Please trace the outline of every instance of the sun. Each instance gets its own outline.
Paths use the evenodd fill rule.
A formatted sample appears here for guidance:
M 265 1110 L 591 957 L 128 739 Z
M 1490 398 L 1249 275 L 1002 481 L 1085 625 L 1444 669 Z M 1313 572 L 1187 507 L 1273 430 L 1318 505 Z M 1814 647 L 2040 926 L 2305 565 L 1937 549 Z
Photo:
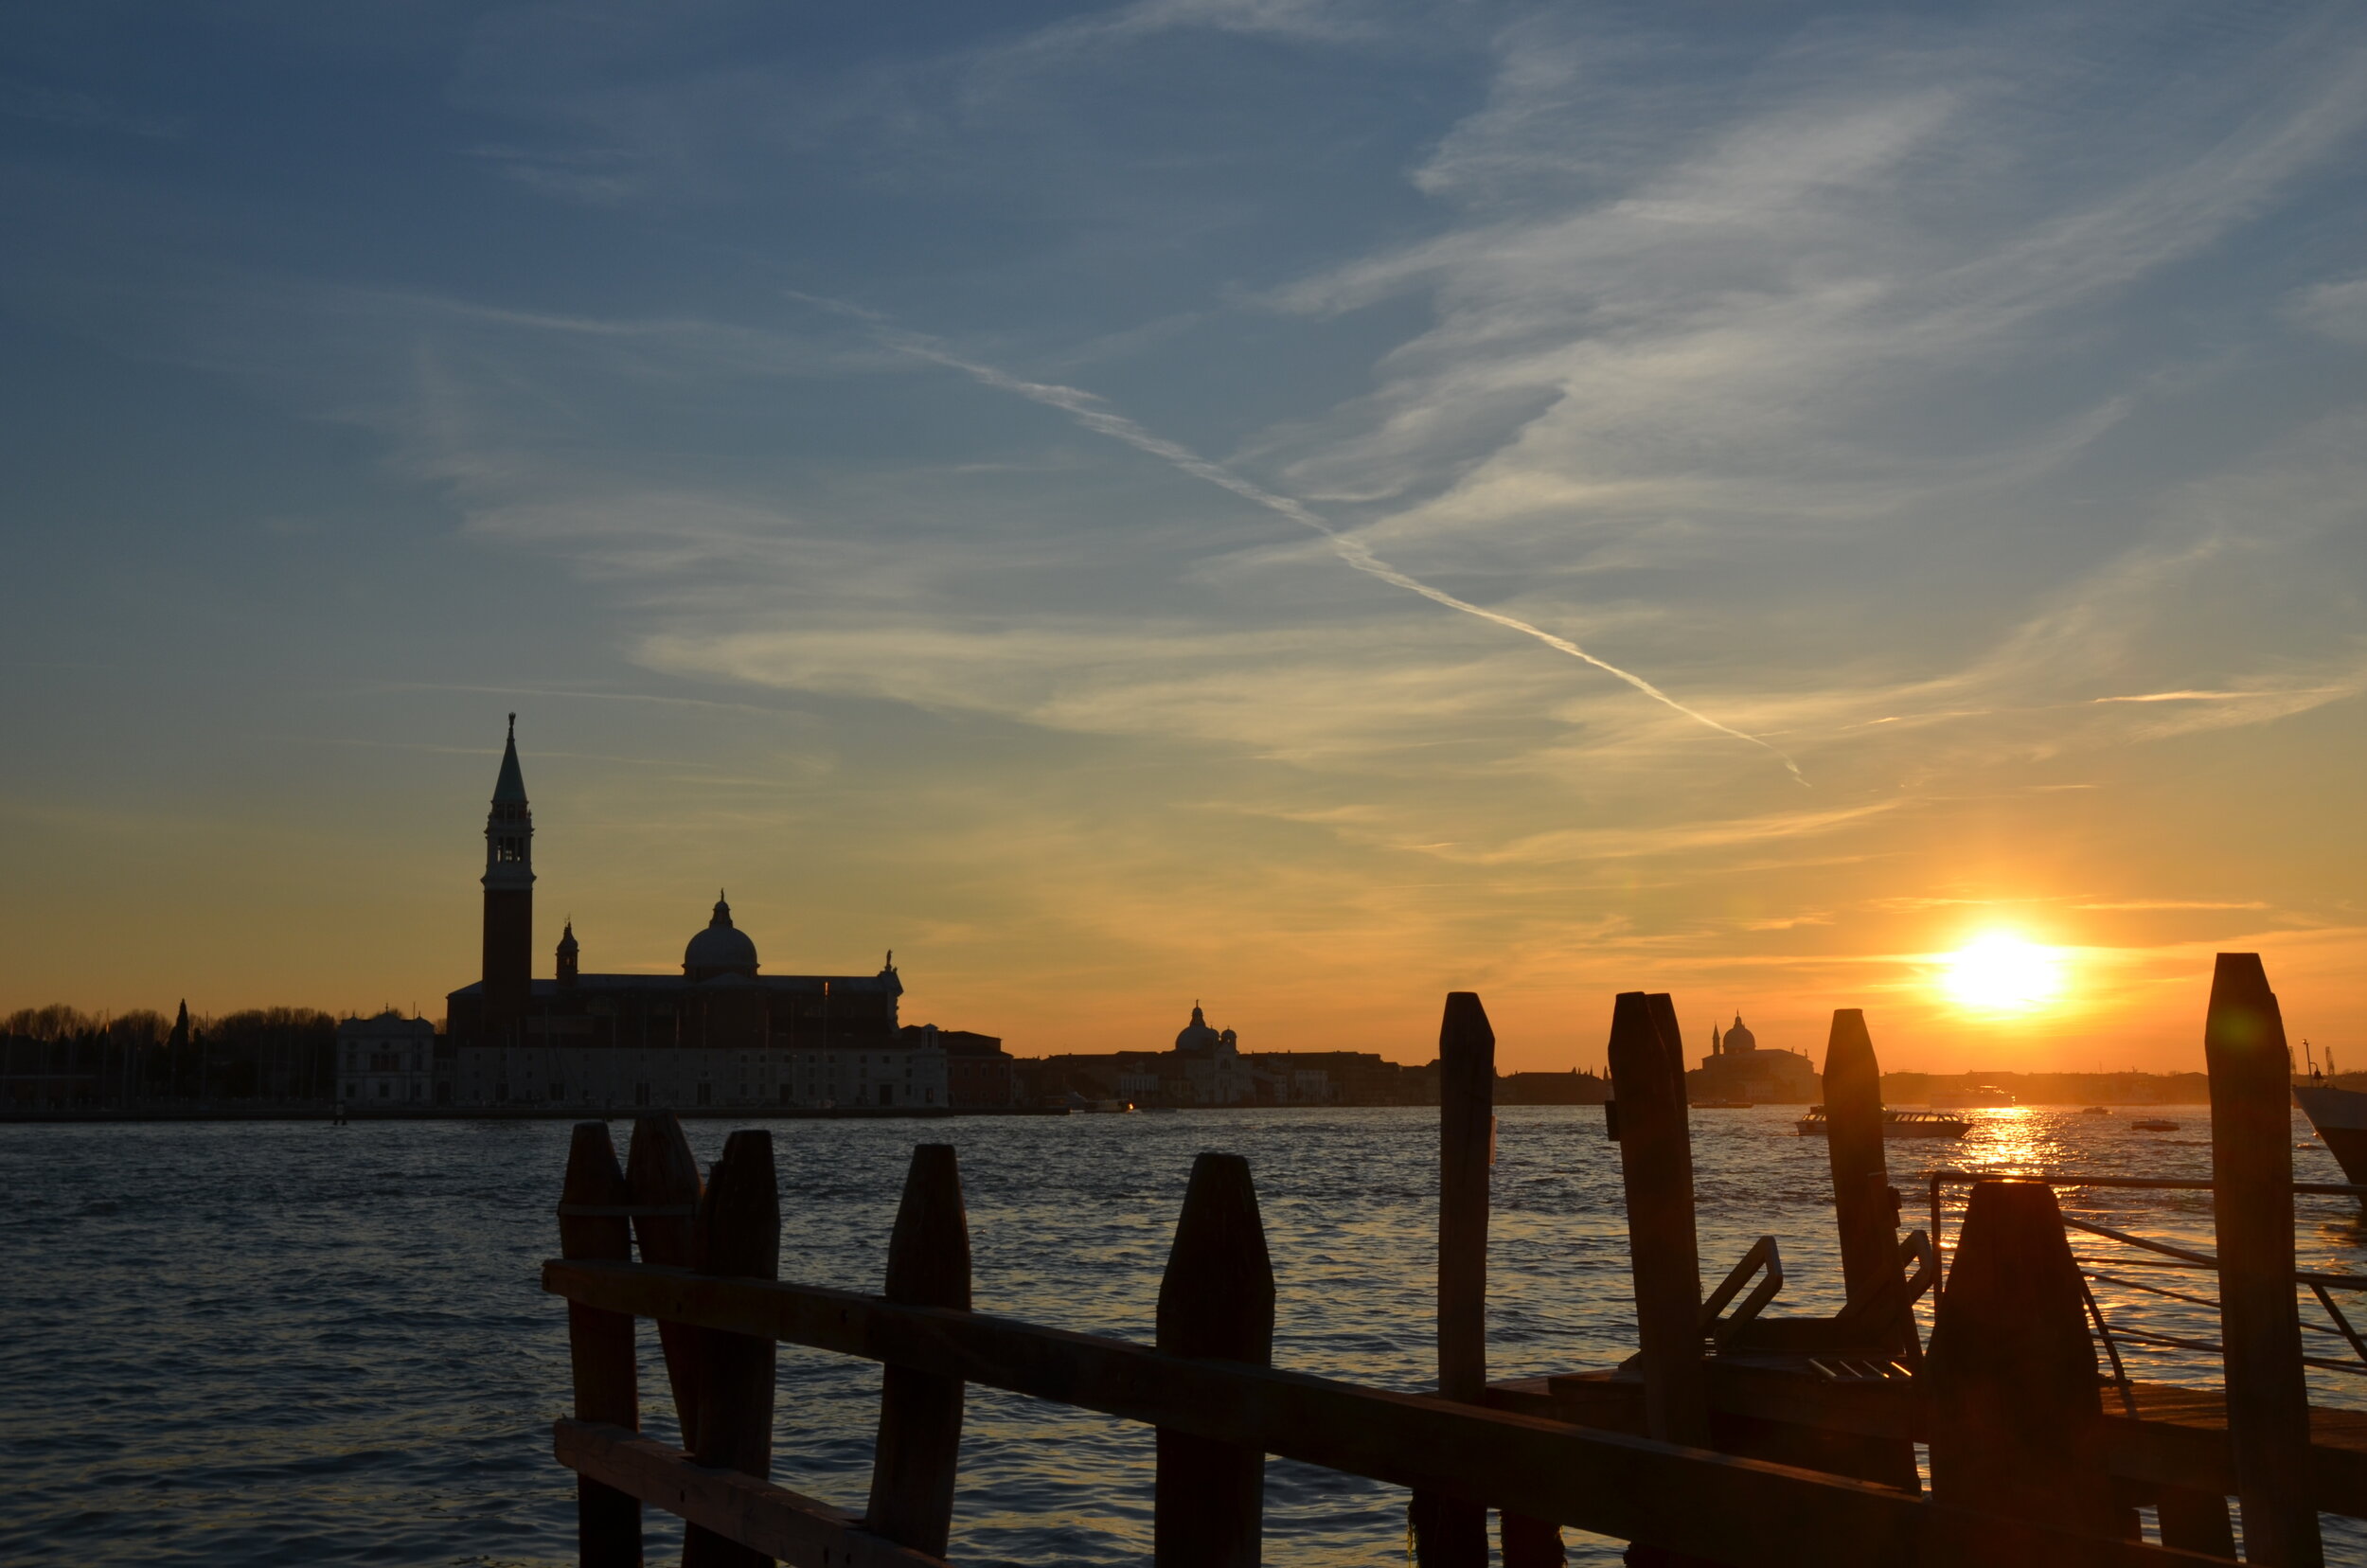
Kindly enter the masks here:
M 1949 995 L 1960 1006 L 1977 1011 L 2006 1013 L 2033 1011 L 2046 1006 L 2062 990 L 2064 954 L 2059 951 L 2007 933 L 1991 933 L 1980 936 L 1946 957 L 1945 985 Z

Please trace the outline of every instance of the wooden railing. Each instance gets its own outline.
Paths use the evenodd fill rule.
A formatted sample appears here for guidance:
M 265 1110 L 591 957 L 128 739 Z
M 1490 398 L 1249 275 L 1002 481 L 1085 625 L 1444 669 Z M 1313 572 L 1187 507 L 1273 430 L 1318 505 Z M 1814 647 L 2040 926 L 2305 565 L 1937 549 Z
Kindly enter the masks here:
M 554 1428 L 557 1458 L 578 1475 L 580 1561 L 604 1568 L 642 1562 L 641 1507 L 650 1504 L 685 1520 L 688 1568 L 782 1560 L 807 1568 L 937 1564 L 948 1551 L 965 1385 L 976 1383 L 1156 1427 L 1154 1559 L 1168 1568 L 1258 1562 L 1264 1457 L 1273 1453 L 1460 1505 L 1636 1541 L 1734 1568 L 1852 1564 L 2093 1568 L 2219 1560 L 1934 1503 L 1894 1488 L 1437 1398 L 1361 1386 L 1270 1365 L 1276 1297 L 1248 1164 L 1233 1154 L 1202 1153 L 1194 1166 L 1160 1292 L 1154 1345 L 1042 1327 L 971 1310 L 967 1225 L 952 1149 L 917 1149 L 891 1238 L 885 1292 L 876 1296 L 776 1280 L 780 1223 L 769 1132 L 735 1131 L 703 1188 L 680 1127 L 664 1113 L 637 1121 L 626 1174 L 600 1122 L 577 1126 L 560 1215 L 563 1256 L 543 1266 L 543 1289 L 567 1300 L 576 1412 Z M 770 1483 L 775 1344 L 864 1358 L 886 1365 L 872 1488 L 860 1516 Z M 639 1435 L 633 1325 L 655 1319 L 687 1452 Z

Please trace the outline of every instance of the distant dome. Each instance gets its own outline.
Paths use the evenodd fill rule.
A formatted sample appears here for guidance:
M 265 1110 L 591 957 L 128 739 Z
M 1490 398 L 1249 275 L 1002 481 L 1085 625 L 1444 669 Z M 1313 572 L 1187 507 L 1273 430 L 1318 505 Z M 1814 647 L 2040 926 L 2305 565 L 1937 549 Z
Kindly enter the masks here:
M 1749 1052 L 1756 1049 L 1755 1038 L 1752 1031 L 1746 1026 L 1737 1012 L 1733 1025 L 1724 1036 L 1723 1048 L 1727 1053 Z
M 1206 1025 L 1201 1007 L 1196 1004 L 1192 1010 L 1190 1023 L 1176 1035 L 1174 1048 L 1178 1052 L 1203 1054 L 1213 1051 L 1219 1042 L 1221 1038 L 1217 1030 Z
M 709 926 L 696 934 L 685 947 L 684 973 L 695 981 L 721 973 L 738 972 L 754 976 L 759 964 L 753 941 L 733 925 L 729 905 L 719 896 Z

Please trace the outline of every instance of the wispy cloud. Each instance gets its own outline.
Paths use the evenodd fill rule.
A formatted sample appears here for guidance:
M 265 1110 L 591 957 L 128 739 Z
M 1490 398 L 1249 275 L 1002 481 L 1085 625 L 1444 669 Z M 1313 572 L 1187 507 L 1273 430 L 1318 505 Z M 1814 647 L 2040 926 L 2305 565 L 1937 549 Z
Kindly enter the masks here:
M 1709 977 L 1806 1017 L 1862 988 L 1909 1008 L 1933 944 L 1994 918 L 2074 945 L 2104 930 L 2145 957 L 2099 983 L 2145 988 L 2256 912 L 2269 932 L 2344 919 L 2337 857 L 2245 804 L 2264 781 L 2350 776 L 2358 742 L 2329 710 L 2366 690 L 2367 432 L 2343 383 L 2362 296 L 2344 187 L 2367 115 L 2367 26 L 2355 8 L 2018 7 L 1883 16 L 1251 0 L 1151 0 L 1030 25 L 974 8 L 921 39 L 857 23 L 826 50 L 767 7 L 720 5 L 686 27 L 603 3 L 515 9 L 475 19 L 418 98 L 435 161 L 388 166 L 435 199 L 405 246 L 357 244 L 383 217 L 258 171 L 200 222 L 183 180 L 138 202 L 160 149 L 42 131 L 53 218 L 0 268 L 9 309 L 117 373 L 172 362 L 176 385 L 236 382 L 257 451 L 285 447 L 287 412 L 347 427 L 318 447 L 349 481 L 334 497 L 152 503 L 159 561 L 218 512 L 238 576 L 329 602 L 410 560 L 422 634 L 386 654 L 389 680 L 339 679 L 331 734 L 356 734 L 350 703 L 400 707 L 410 735 L 436 696 L 544 710 L 551 757 L 680 757 L 680 767 L 584 767 L 581 789 L 619 882 L 745 857 L 831 912 L 796 939 L 838 942 L 860 918 L 926 930 L 968 995 L 1030 1022 L 1220 971 L 1322 1014 L 1398 1012 L 1407 975 L 1538 996 L 1532 1037 L 1559 1040 L 1585 988 Z M 2177 880 L 2142 873 L 2178 826 L 2243 812 L 2255 838 L 2193 849 Z M 0 113 L 96 133 L 124 106 L 17 98 Z M 486 235 L 489 174 L 566 213 Z M 261 99 L 218 109 L 260 144 L 293 126 Z M 1816 780 L 1778 811 L 1762 745 Z M 2240 733 L 2258 768 L 2216 767 L 2218 735 Z M 339 518 L 318 533 L 268 532 L 277 516 Z
M 1518 617 L 1466 600 L 1401 571 L 1380 559 L 1359 538 L 1341 529 L 1300 502 L 1270 490 L 1171 440 L 1156 436 L 1087 391 L 1057 384 L 1031 382 L 956 353 L 930 337 L 899 331 L 887 335 L 904 353 L 958 370 L 984 384 L 1064 412 L 1087 429 L 1111 437 L 1280 516 L 1321 537 L 1343 561 L 1354 569 L 1442 606 L 1522 634 L 1614 677 L 1676 713 L 1713 731 L 1761 748 L 1779 759 L 1798 783 L 1806 783 L 1791 757 L 1763 739 L 1735 728 L 1685 704 L 1640 675 L 1600 658 L 1571 640 Z

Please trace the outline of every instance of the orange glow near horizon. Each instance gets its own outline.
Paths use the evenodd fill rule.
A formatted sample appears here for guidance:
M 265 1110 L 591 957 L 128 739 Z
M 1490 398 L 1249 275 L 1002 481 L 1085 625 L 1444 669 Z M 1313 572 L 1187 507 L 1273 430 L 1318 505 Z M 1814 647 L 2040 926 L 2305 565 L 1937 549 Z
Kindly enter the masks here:
M 2064 989 L 2066 956 L 2063 950 L 2033 942 L 2011 932 L 1985 933 L 1947 956 L 1944 985 L 1950 999 L 1967 1011 L 1993 1014 L 2022 1014 L 2039 1011 L 2053 1003 Z

